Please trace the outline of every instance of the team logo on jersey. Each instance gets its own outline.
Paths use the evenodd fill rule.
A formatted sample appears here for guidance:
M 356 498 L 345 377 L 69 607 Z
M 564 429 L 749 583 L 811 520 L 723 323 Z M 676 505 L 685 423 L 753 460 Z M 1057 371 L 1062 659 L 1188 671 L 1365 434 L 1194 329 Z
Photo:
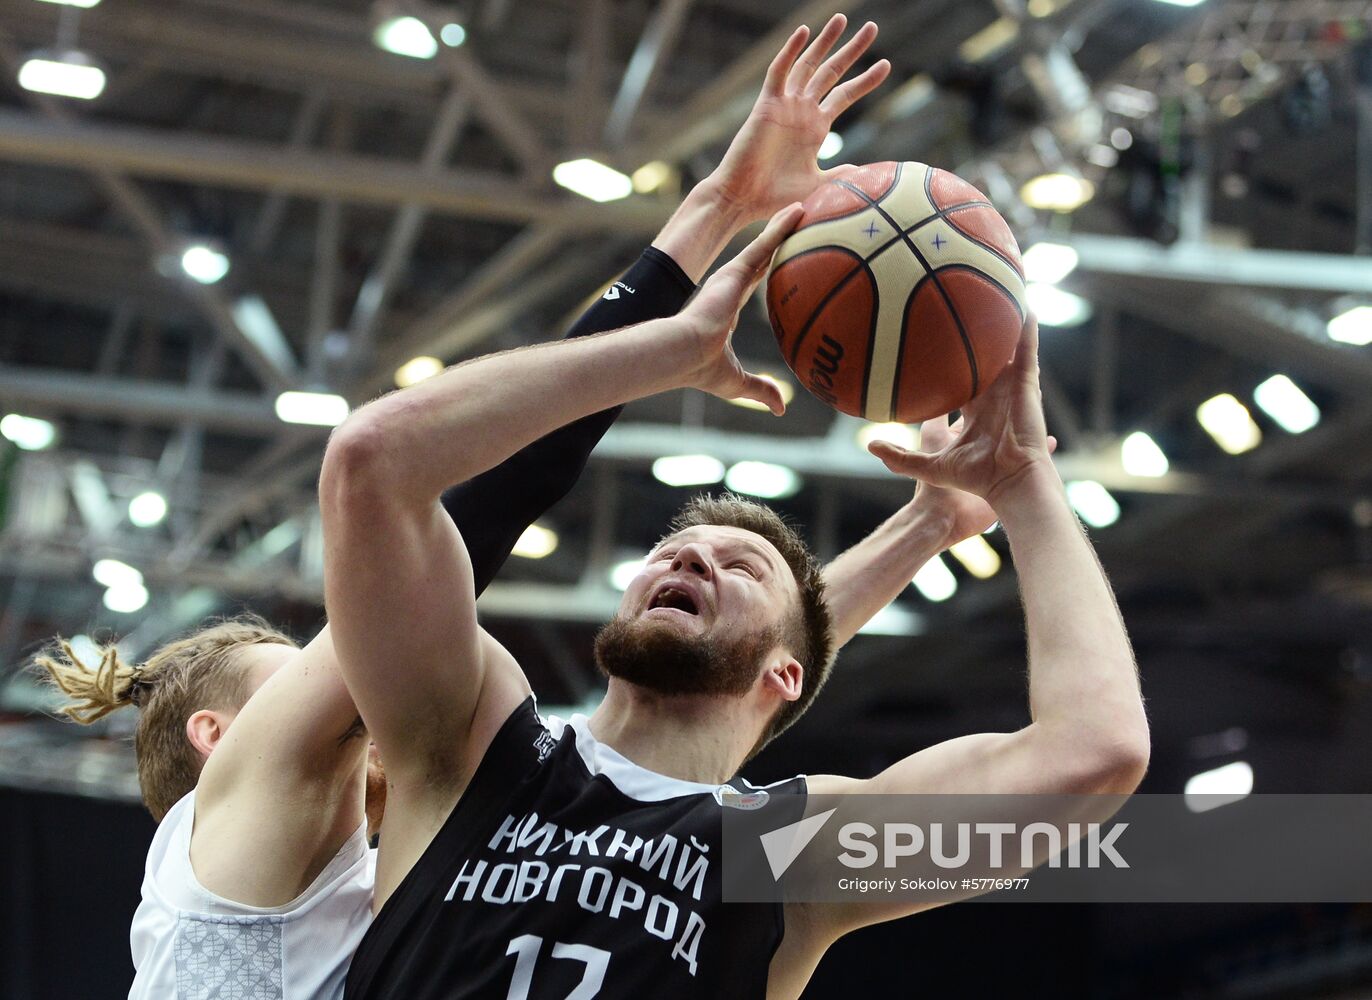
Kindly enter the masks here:
M 764 807 L 770 799 L 769 793 L 763 789 L 758 789 L 745 792 L 741 792 L 729 785 L 722 785 L 713 792 L 717 802 L 722 806 L 746 810 L 754 810 Z
M 548 731 L 544 730 L 538 735 L 533 744 L 535 750 L 537 754 L 538 763 L 543 763 L 553 751 L 556 746 L 556 742 L 553 737 Z

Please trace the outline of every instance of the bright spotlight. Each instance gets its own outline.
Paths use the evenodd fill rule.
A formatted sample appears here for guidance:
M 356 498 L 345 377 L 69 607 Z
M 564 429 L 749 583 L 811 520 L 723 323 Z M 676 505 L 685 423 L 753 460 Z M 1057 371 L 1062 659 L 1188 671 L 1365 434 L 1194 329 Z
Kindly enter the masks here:
M 1061 172 L 1053 172 L 1040 175 L 1028 181 L 1021 187 L 1020 195 L 1025 204 L 1034 209 L 1067 212 L 1073 211 L 1094 197 L 1094 187 L 1090 181 L 1072 174 Z
M 131 581 L 126 581 L 110 587 L 106 591 L 103 598 L 104 605 L 110 610 L 119 613 L 133 613 L 139 611 L 147 604 L 149 597 L 148 591 L 142 584 Z
M 646 564 L 646 558 L 641 558 L 623 561 L 615 565 L 611 570 L 609 575 L 610 583 L 615 589 L 622 591 L 626 590 L 636 576 L 642 571 Z
M 76 51 L 38 54 L 23 62 L 17 77 L 19 85 L 28 91 L 91 101 L 102 93 L 106 84 L 106 73 L 83 53 Z
M 553 170 L 553 180 L 561 186 L 593 201 L 602 203 L 627 197 L 633 192 L 633 182 L 630 177 L 589 157 L 556 164 Z
M 1121 444 L 1121 460 L 1124 470 L 1131 475 L 1143 477 L 1161 477 L 1167 474 L 1169 467 L 1169 462 L 1165 454 L 1153 439 L 1145 432 L 1137 431 L 1128 435 Z
M 942 602 L 952 597 L 957 591 L 957 581 L 951 571 L 940 557 L 936 555 L 923 565 L 911 582 L 925 598 L 933 602 Z
M 418 59 L 433 59 L 438 51 L 438 43 L 424 23 L 415 17 L 403 16 L 388 19 L 380 23 L 375 30 L 373 37 L 377 46 L 391 53 Z
M 441 373 L 444 368 L 443 362 L 437 358 L 429 356 L 417 356 L 399 367 L 394 374 L 394 381 L 398 388 L 405 388 Z
M 1224 393 L 1210 398 L 1197 408 L 1197 420 L 1223 451 L 1236 456 L 1257 447 L 1262 441 L 1261 431 L 1246 407 L 1232 394 Z
M 829 131 L 818 149 L 818 160 L 828 160 L 838 155 L 844 147 L 844 140 L 838 132 Z
M 345 398 L 335 394 L 311 392 L 287 391 L 278 396 L 275 405 L 276 415 L 284 422 L 320 426 L 336 426 L 344 421 L 350 410 Z
M 1209 771 L 1199 773 L 1188 779 L 1184 788 L 1184 800 L 1187 808 L 1194 812 L 1203 812 L 1238 801 L 1251 794 L 1253 786 L 1253 770 L 1247 762 L 1238 761 Z
M 1253 394 L 1256 402 L 1277 424 L 1290 433 L 1299 434 L 1311 429 L 1319 423 L 1321 414 L 1317 405 L 1286 375 L 1278 374 L 1272 376 L 1256 387 Z
M 38 418 L 30 417 L 11 412 L 0 419 L 0 434 L 21 449 L 32 451 L 44 450 L 52 445 L 56 438 L 56 428 L 51 422 Z
M 229 258 L 224 254 L 208 246 L 201 244 L 195 244 L 185 249 L 180 260 L 181 266 L 186 275 L 199 283 L 208 285 L 217 283 L 227 274 L 230 268 Z
M 143 577 L 141 572 L 134 567 L 116 559 L 110 558 L 104 558 L 97 561 L 92 568 L 92 577 L 99 583 L 108 588 L 114 588 L 129 584 L 143 584 Z
M 694 486 L 717 483 L 725 476 L 725 465 L 713 456 L 702 454 L 689 454 L 687 455 L 663 456 L 654 461 L 652 468 L 653 476 L 664 484 L 675 487 Z
M 129 503 L 128 512 L 131 523 L 138 527 L 151 527 L 160 523 L 166 516 L 168 509 L 167 501 L 160 493 L 153 491 L 146 491 L 135 496 Z
M 1072 327 L 1080 324 L 1090 317 L 1092 311 L 1090 303 L 1082 297 L 1058 288 L 1054 285 L 1030 281 L 1026 286 L 1026 297 L 1032 311 L 1041 325 L 1051 327 Z
M 1046 242 L 1039 242 L 1029 247 L 1024 253 L 1022 257 L 1026 281 L 1055 284 L 1068 276 L 1078 266 L 1079 256 L 1076 250 L 1071 246 Z
M 1091 527 L 1100 528 L 1107 527 L 1118 520 L 1120 513 L 1118 502 L 1100 483 L 1089 480 L 1073 481 L 1066 484 L 1066 491 L 1070 503 L 1081 519 Z
M 725 476 L 725 485 L 734 492 L 769 499 L 783 498 L 793 495 L 800 487 L 800 477 L 788 467 L 757 461 L 742 461 L 731 466 Z
M 517 541 L 512 551 L 515 556 L 533 559 L 541 559 L 555 551 L 559 540 L 556 531 L 534 524 L 526 528 Z

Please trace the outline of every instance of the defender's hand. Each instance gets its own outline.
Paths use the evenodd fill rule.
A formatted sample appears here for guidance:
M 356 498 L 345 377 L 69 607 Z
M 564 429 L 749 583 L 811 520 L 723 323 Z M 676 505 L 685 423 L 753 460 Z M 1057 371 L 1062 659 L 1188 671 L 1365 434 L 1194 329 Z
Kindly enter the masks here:
M 969 537 L 984 533 L 997 521 L 997 515 L 987 501 L 977 495 L 955 488 L 919 482 L 911 507 L 917 514 L 942 527 L 943 535 L 940 549 L 946 549 Z M 937 453 L 952 444 L 961 434 L 965 425 L 961 417 L 950 426 L 946 416 L 923 422 L 920 429 L 919 450 L 924 453 Z M 1057 441 L 1051 434 L 1047 439 L 1050 454 L 1056 450 Z
M 891 471 L 917 479 L 926 484 L 963 490 L 985 499 L 993 508 L 1000 496 L 1034 468 L 1051 465 L 1052 446 L 1046 432 L 1039 383 L 1037 322 L 1031 315 L 1025 326 L 1014 358 L 998 379 L 979 397 L 962 408 L 961 427 L 944 447 L 931 454 L 912 452 L 886 442 L 873 442 L 868 449 L 885 463 Z
M 884 58 L 853 79 L 840 82 L 877 36 L 877 25 L 868 21 L 844 46 L 826 60 L 826 55 L 842 34 L 847 22 L 845 15 L 835 14 L 807 49 L 808 27 L 798 27 L 771 63 L 757 101 L 710 180 L 723 200 L 737 207 L 744 222 L 766 218 L 791 202 L 803 200 L 830 175 L 849 168 L 821 171 L 817 163 L 818 149 L 838 116 L 885 81 L 891 66 Z
M 794 229 L 802 214 L 799 204 L 793 204 L 774 215 L 761 234 L 736 257 L 713 274 L 677 318 L 684 333 L 694 344 L 698 365 L 684 377 L 685 384 L 727 399 L 748 398 L 764 403 L 777 416 L 785 412 L 785 404 L 775 383 L 744 370 L 732 348 L 731 339 L 741 309 L 766 274 L 775 251 Z

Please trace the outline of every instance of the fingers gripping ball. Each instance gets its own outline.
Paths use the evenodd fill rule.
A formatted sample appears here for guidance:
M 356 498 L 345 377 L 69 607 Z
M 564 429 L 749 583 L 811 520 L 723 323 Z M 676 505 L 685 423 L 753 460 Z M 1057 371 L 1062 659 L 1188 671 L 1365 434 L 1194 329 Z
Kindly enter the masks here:
M 819 187 L 804 203 L 800 225 L 775 254 L 767 285 L 767 305 L 773 329 L 787 365 L 814 395 L 842 412 L 876 421 L 918 422 L 958 409 L 991 384 L 1012 358 L 1027 310 L 1019 249 L 1007 224 L 977 189 L 949 172 L 915 162 L 881 162 L 860 167 Z

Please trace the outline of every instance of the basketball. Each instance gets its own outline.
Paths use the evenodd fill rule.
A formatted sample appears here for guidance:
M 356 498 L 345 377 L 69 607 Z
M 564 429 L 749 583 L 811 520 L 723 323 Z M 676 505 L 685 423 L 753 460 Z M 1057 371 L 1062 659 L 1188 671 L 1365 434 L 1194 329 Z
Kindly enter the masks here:
M 825 183 L 805 200 L 800 225 L 774 256 L 765 294 L 771 324 L 786 363 L 812 394 L 841 412 L 875 421 L 919 422 L 961 408 L 993 382 L 1011 359 L 1027 312 L 1020 250 L 1007 224 L 981 192 L 952 173 L 917 162 L 882 162 L 866 165 Z

